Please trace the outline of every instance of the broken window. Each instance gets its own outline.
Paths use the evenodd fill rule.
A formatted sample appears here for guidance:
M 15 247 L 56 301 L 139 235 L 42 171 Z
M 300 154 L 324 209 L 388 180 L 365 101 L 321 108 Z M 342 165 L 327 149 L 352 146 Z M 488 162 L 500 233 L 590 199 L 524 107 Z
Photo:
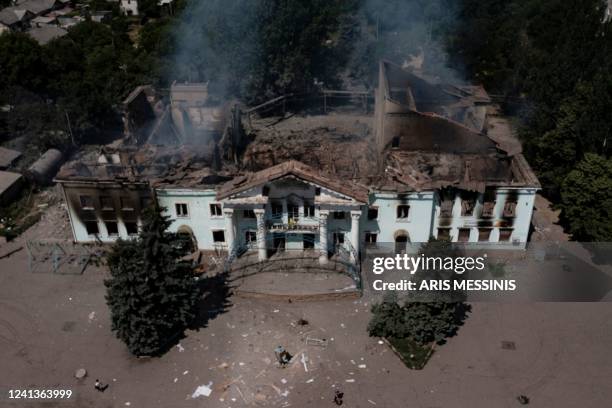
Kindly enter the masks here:
M 86 230 L 88 235 L 95 235 L 99 234 L 98 223 L 95 221 L 86 221 L 85 224 Z
M 177 203 L 175 204 L 176 216 L 179 217 L 188 217 L 189 215 L 188 209 L 188 205 L 185 203 Z
M 507 197 L 505 204 L 504 203 L 503 217 L 515 217 L 516 213 L 516 205 L 517 207 L 516 197 Z
M 245 234 L 245 239 L 246 243 L 251 243 L 256 242 L 256 232 L 254 231 L 246 231 Z
M 458 241 L 461 242 L 469 242 L 470 236 L 470 229 L 468 228 L 460 228 L 459 230 Z
M 476 198 L 477 198 L 476 194 L 472 193 L 463 192 L 461 196 L 462 202 L 461 201 L 462 210 L 461 215 L 464 216 L 472 216 L 474 213 L 474 211 L 476 203 Z
M 452 211 L 454 202 L 455 201 L 449 198 L 446 198 L 441 201 L 440 217 L 451 217 L 452 215 Z
M 404 219 L 408 218 L 410 206 L 408 205 L 398 205 L 397 208 L 397 218 L 400 219 Z
M 513 230 L 512 228 L 501 228 L 500 230 L 499 237 L 499 241 L 502 242 L 508 242 L 510 241 Z
M 107 230 L 107 234 L 110 236 L 116 236 L 119 234 L 118 230 L 118 226 L 117 222 L 111 221 L 106 221 L 105 224 Z
M 210 212 L 211 216 L 215 217 L 222 216 L 222 209 L 221 204 L 212 203 L 214 204 L 210 204 Z
M 100 205 L 103 211 L 110 211 L 114 210 L 114 207 L 112 197 L 108 196 L 100 196 Z
M 282 203 L 278 202 L 273 202 L 271 205 L 271 207 L 272 217 L 277 218 L 282 217 L 283 211 L 283 207 Z
M 315 237 L 315 235 L 313 234 L 303 234 L 303 249 L 314 249 Z
M 79 197 L 81 208 L 85 210 L 93 210 L 94 208 L 93 198 L 91 196 L 87 195 L 81 195 Z
M 125 222 L 125 224 L 126 230 L 128 235 L 134 235 L 138 234 L 138 226 L 136 222 Z
M 377 233 L 371 232 L 365 232 L 365 241 L 366 245 L 371 245 L 376 243 L 377 241 Z
M 246 218 L 255 218 L 255 215 L 254 210 L 250 209 L 247 209 L 243 210 L 243 217 Z
M 213 237 L 213 242 L 217 243 L 221 243 L 225 242 L 225 237 L 224 230 L 215 230 L 217 231 L 212 231 Z
M 494 217 L 494 210 L 496 202 L 496 190 L 489 188 L 485 190 L 483 198 L 483 207 L 481 216 L 487 218 Z
M 336 219 L 345 219 L 345 212 L 343 211 L 334 211 L 333 214 L 333 218 Z
M 491 229 L 489 228 L 479 228 L 478 233 L 478 241 L 481 242 L 488 242 L 490 237 L 491 231 Z
M 124 211 L 132 211 L 134 207 L 133 208 L 133 203 L 131 199 L 128 197 L 121 197 L 120 199 L 121 205 L 121 209 Z
M 344 244 L 344 233 L 340 232 L 337 232 L 333 233 L 333 239 L 334 245 L 337 245 Z
M 288 206 L 288 215 L 289 219 L 298 220 L 299 218 L 299 207 L 297 204 L 293 204 L 291 202 Z
M 313 203 L 304 203 L 304 217 L 314 217 L 315 215 L 315 207 Z
M 437 238 L 441 240 L 450 240 L 450 228 L 438 228 L 438 234 Z
M 368 220 L 376 220 L 378 217 L 378 208 L 368 208 L 368 212 L 367 214 Z

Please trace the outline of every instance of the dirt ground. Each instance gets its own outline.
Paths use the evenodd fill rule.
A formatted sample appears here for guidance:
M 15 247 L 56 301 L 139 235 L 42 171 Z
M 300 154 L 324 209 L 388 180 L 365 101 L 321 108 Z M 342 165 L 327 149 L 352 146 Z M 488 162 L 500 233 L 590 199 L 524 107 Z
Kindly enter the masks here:
M 612 309 L 605 303 L 529 303 L 520 304 L 478 303 L 456 337 L 439 347 L 423 371 L 408 370 L 388 348 L 366 333 L 370 304 L 368 298 L 319 302 L 277 302 L 228 296 L 217 287 L 209 301 L 199 330 L 189 330 L 182 341 L 161 358 L 139 359 L 130 356 L 122 343 L 111 333 L 108 311 L 104 299 L 104 269 L 91 266 L 81 275 L 64 275 L 28 272 L 26 250 L 22 249 L 0 260 L 0 373 L 1 407 L 224 407 L 333 407 L 333 391 L 339 389 L 345 393 L 344 407 L 517 407 L 517 395 L 527 395 L 533 407 L 606 407 L 612 397 Z M 11 401 L 6 398 L 6 389 L 60 388 L 73 390 L 73 398 L 68 402 Z M 287 368 L 280 368 L 275 364 L 274 347 L 283 345 L 295 357 Z M 47 229 L 58 235 L 64 226 L 45 217 L 32 235 L 43 235 Z M 213 392 L 207 397 L 191 398 L 197 386 L 209 385 Z M 96 378 L 110 385 L 104 393 L 97 392 L 92 385 Z M 308 344 L 307 339 L 326 339 L 327 347 Z M 89 376 L 77 381 L 74 372 L 85 367 Z M 515 348 L 502 347 L 502 342 L 511 342 Z M 309 324 L 299 325 L 299 319 L 305 319 Z

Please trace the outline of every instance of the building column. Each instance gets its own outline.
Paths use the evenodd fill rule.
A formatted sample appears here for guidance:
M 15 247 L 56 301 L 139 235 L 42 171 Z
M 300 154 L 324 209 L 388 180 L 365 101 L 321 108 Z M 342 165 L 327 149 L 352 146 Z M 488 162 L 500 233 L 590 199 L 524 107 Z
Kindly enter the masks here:
M 233 221 L 233 217 L 234 209 L 232 208 L 224 208 L 223 210 L 225 217 L 225 221 L 226 229 L 225 227 L 226 235 L 226 243 L 229 252 L 233 249 L 233 245 L 235 238 Z
M 258 252 L 258 257 L 259 261 L 263 261 L 267 259 L 266 236 L 265 219 L 265 209 L 255 209 L 254 211 L 256 218 L 257 228 L 256 237 Z
M 350 211 L 351 217 L 351 243 L 354 249 L 354 253 L 351 253 L 351 261 L 355 263 L 358 259 L 359 249 L 360 251 L 359 239 L 360 235 L 359 226 L 359 222 L 361 214 L 361 210 Z
M 319 260 L 320 264 L 326 264 L 328 260 L 328 252 L 327 227 L 329 212 L 328 210 L 319 210 L 319 219 L 320 240 L 319 238 L 320 246 L 320 255 Z

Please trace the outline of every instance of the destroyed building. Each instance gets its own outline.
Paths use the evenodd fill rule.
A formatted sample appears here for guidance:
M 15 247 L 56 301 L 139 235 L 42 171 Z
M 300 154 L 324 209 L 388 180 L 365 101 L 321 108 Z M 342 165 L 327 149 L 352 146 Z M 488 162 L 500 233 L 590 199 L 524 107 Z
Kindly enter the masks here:
M 410 242 L 425 242 L 434 237 L 503 248 L 524 248 L 528 239 L 535 195 L 540 185 L 521 152 L 521 147 L 510 127 L 482 87 L 442 84 L 383 60 L 379 68 L 379 84 L 374 95 L 375 113 L 329 113 L 281 116 L 260 126 L 240 118 L 239 106 L 220 109 L 224 102 L 210 100 L 206 84 L 174 84 L 168 103 L 157 104 L 142 91 L 128 102 L 153 107 L 142 115 L 153 120 L 142 120 L 131 107 L 129 117 L 146 135 L 146 142 L 124 149 L 116 158 L 98 159 L 91 172 L 84 158 L 66 166 L 57 178 L 65 190 L 76 241 L 110 240 L 135 233 L 134 226 L 115 227 L 128 213 L 134 221 L 143 206 L 133 202 L 153 196 L 173 220 L 170 230 L 188 235 L 199 250 L 229 251 L 236 254 L 252 251 L 263 261 L 274 251 L 289 249 L 318 251 L 322 263 L 337 251 L 346 251 L 355 260 L 363 246 L 394 242 L 400 252 Z M 235 131 L 247 121 L 245 134 Z M 122 196 L 133 203 L 125 207 Z

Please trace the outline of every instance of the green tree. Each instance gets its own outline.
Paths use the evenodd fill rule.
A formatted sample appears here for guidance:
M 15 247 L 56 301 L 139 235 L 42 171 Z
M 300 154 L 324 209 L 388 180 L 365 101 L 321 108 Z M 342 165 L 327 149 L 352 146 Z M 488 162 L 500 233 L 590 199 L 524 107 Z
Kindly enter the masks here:
M 142 230 L 137 239 L 128 241 L 120 240 L 113 247 L 107 258 L 111 276 L 105 283 L 107 290 L 106 300 L 111 312 L 112 328 L 118 338 L 126 344 L 131 353 L 138 356 L 160 354 L 195 318 L 195 307 L 199 297 L 199 291 L 193 276 L 190 263 L 182 259 L 186 251 L 178 235 L 167 231 L 170 224 L 169 217 L 163 216 L 160 207 L 147 212 Z
M 561 188 L 561 205 L 563 216 L 567 221 L 571 233 L 575 240 L 608 242 L 612 240 L 612 160 L 595 154 L 588 153 L 582 161 L 566 177 Z

